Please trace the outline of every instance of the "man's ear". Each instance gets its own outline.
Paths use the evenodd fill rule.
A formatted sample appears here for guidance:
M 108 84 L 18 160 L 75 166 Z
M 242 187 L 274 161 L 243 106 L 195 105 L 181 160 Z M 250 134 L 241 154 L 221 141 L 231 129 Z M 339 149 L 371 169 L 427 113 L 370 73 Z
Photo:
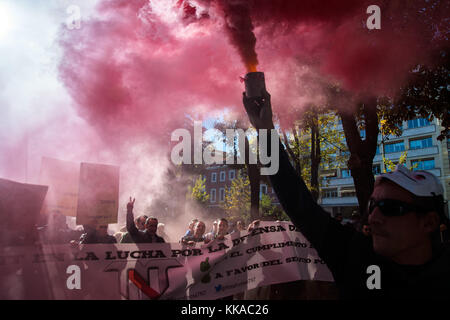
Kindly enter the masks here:
M 440 222 L 440 220 L 438 214 L 434 211 L 430 211 L 432 212 L 427 212 L 423 219 L 423 227 L 425 228 L 425 232 L 430 233 L 435 231 L 439 228 Z

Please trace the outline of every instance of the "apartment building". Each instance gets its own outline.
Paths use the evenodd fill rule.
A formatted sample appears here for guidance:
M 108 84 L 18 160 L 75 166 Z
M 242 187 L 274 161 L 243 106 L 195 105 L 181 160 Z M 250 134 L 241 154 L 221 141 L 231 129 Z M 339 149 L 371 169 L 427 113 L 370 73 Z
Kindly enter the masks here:
M 207 205 L 211 213 L 221 214 L 222 212 L 221 205 L 225 200 L 226 191 L 231 187 L 233 180 L 243 173 L 238 169 L 233 168 L 227 165 L 213 165 L 205 167 L 202 175 L 205 180 L 205 190 L 209 195 L 209 199 Z M 272 188 L 267 182 L 261 181 L 260 186 L 260 195 L 265 194 L 270 195 L 275 203 L 280 204 Z
M 426 170 L 436 175 L 442 182 L 446 195 L 446 199 L 450 199 L 450 137 L 441 142 L 436 139 L 440 134 L 441 130 L 440 121 L 436 119 L 432 122 L 422 118 L 418 118 L 403 123 L 403 133 L 400 137 L 392 136 L 382 138 L 381 134 L 379 135 L 377 153 L 373 161 L 373 171 L 374 175 L 378 175 L 388 169 L 383 162 L 383 152 L 385 157 L 397 165 L 400 158 L 405 151 L 407 152 L 406 167 L 414 167 L 414 170 Z M 351 173 L 347 168 L 338 168 L 340 169 L 327 170 L 323 176 L 323 186 L 319 203 L 328 211 L 333 214 L 342 213 L 345 217 L 349 217 L 353 211 L 357 210 L 358 203 Z M 343 130 L 342 125 L 338 125 L 338 130 Z M 364 138 L 364 130 L 360 134 Z

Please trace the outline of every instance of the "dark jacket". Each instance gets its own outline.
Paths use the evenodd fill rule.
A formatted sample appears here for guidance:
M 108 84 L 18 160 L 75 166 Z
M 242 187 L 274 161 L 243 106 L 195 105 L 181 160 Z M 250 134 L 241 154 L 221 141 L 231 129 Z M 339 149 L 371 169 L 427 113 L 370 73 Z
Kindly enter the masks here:
M 161 237 L 155 234 L 153 236 L 148 233 L 147 230 L 143 231 L 139 231 L 136 227 L 134 221 L 133 213 L 132 210 L 128 210 L 127 213 L 127 217 L 126 222 L 127 230 L 129 235 L 132 239 L 134 243 L 165 243 L 164 239 Z
M 293 222 L 313 245 L 332 273 L 342 298 L 450 298 L 450 248 L 442 246 L 435 250 L 431 261 L 422 266 L 411 266 L 399 265 L 379 255 L 374 252 L 371 238 L 365 236 L 352 228 L 347 228 L 336 221 L 321 207 L 314 200 L 303 180 L 299 177 L 289 161 L 286 151 L 281 145 L 279 153 L 279 168 L 278 173 L 270 177 L 272 185 L 285 211 Z M 368 274 L 366 269 L 373 264 L 379 266 L 381 273 L 381 289 L 368 290 L 367 281 L 372 273 Z
M 115 237 L 110 235 L 106 235 L 105 237 L 101 237 L 96 234 L 95 228 L 94 230 L 90 230 L 87 232 L 81 235 L 80 240 L 80 244 L 106 244 L 117 243 L 117 241 Z
M 188 235 L 190 236 L 186 236 L 182 237 L 181 241 L 182 243 L 186 243 L 191 241 L 196 242 L 202 242 L 206 239 L 204 238 L 206 237 L 202 236 L 199 238 L 194 237 L 194 235 Z

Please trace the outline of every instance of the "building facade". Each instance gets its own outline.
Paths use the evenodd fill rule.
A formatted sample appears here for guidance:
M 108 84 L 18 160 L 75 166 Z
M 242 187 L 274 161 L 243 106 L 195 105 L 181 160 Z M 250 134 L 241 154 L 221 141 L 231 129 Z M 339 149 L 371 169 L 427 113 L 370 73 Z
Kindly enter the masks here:
M 227 165 L 213 165 L 205 167 L 202 175 L 205 182 L 205 190 L 209 197 L 207 205 L 208 208 L 211 213 L 219 216 L 223 215 L 222 205 L 225 200 L 226 192 L 231 187 L 233 180 L 242 174 L 240 169 L 236 169 Z M 270 184 L 264 181 L 260 181 L 260 196 L 263 194 L 269 195 L 272 199 L 274 203 L 279 205 L 279 202 Z
M 377 153 L 373 160 L 373 172 L 375 176 L 389 170 L 383 160 L 383 152 L 385 158 L 397 165 L 402 155 L 407 152 L 406 162 L 405 165 L 414 170 L 425 170 L 431 172 L 439 178 L 444 186 L 445 198 L 450 199 L 450 157 L 449 153 L 450 145 L 449 136 L 441 142 L 436 139 L 440 135 L 441 129 L 440 122 L 436 119 L 432 122 L 422 118 L 410 120 L 403 123 L 403 134 L 399 137 L 393 136 L 383 137 L 379 134 Z M 321 197 L 319 203 L 328 211 L 334 215 L 340 212 L 345 217 L 349 217 L 354 211 L 358 210 L 358 204 L 354 185 L 350 170 L 347 168 L 339 168 L 332 170 L 327 170 L 326 175 L 323 176 Z M 343 130 L 342 125 L 338 125 L 338 130 Z M 364 131 L 360 134 L 364 139 Z

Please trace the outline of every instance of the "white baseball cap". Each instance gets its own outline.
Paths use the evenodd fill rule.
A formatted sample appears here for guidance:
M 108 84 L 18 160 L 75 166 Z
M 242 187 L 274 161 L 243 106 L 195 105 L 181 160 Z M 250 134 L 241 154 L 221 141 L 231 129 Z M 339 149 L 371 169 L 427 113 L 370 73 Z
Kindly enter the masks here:
M 429 172 L 421 170 L 416 171 L 412 171 L 408 169 L 403 165 L 397 165 L 394 171 L 387 173 L 381 174 L 378 178 L 377 176 L 377 181 L 383 179 L 387 179 L 391 181 L 415 195 L 418 196 L 428 197 L 442 195 L 444 194 L 443 186 L 437 177 L 433 174 Z

